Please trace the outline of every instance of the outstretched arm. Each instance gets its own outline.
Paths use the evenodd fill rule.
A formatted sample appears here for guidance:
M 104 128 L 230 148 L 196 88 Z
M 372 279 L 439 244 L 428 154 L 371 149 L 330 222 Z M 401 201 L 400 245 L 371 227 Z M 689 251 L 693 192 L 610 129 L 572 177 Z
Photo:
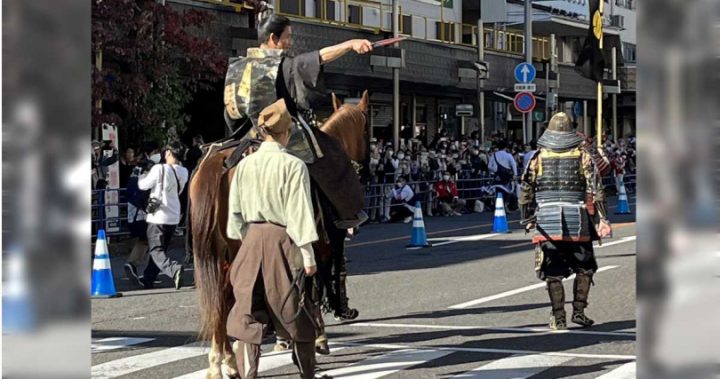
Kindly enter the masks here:
M 352 39 L 339 44 L 323 48 L 320 51 L 321 64 L 329 63 L 343 56 L 351 51 L 354 51 L 359 54 L 364 54 L 373 50 L 371 41 L 363 39 Z

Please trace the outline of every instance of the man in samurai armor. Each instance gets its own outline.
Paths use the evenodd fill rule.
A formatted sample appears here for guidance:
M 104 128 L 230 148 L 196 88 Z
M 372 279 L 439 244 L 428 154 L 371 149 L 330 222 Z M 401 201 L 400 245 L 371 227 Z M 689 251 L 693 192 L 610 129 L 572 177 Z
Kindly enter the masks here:
M 562 280 L 574 273 L 572 322 L 588 328 L 595 322 L 585 314 L 590 287 L 593 282 L 593 275 L 598 268 L 593 249 L 593 241 L 609 236 L 612 232 L 603 191 L 601 176 L 591 154 L 583 143 L 583 139 L 572 130 L 570 117 L 564 113 L 557 113 L 551 119 L 547 129 L 537 143 L 539 149 L 532 157 L 521 179 L 521 192 L 519 201 L 522 218 L 521 223 L 526 226 L 526 231 L 535 230 L 533 241 L 535 245 L 535 270 L 539 279 L 546 282 L 552 308 L 550 327 L 554 329 L 563 329 L 567 327 L 565 307 L 565 295 Z

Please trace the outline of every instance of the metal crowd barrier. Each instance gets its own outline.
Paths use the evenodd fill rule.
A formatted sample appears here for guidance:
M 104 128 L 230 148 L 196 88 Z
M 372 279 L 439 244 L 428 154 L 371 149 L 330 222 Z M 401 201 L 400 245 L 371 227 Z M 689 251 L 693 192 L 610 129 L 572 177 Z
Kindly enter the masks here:
M 105 229 L 108 236 L 121 236 L 129 234 L 127 218 L 127 205 L 125 193 L 125 188 L 113 189 L 92 190 L 91 201 L 91 216 L 92 236 L 93 240 L 96 238 L 98 229 Z M 110 200 L 107 199 L 107 194 L 110 194 Z
M 102 227 L 106 229 L 106 234 L 110 236 L 124 236 L 129 235 L 127 216 L 127 203 L 125 197 L 125 189 L 92 190 L 92 238 L 96 238 L 97 230 Z M 394 188 L 396 176 L 390 173 L 385 179 L 385 183 L 371 183 L 366 185 L 365 210 L 372 220 L 382 220 L 386 207 L 399 206 L 400 204 L 391 205 L 390 191 Z M 462 171 L 457 174 L 463 179 L 456 180 L 460 199 L 468 200 L 492 201 L 494 194 L 488 191 L 487 187 L 494 184 L 494 180 L 489 174 L 474 178 L 468 178 L 469 172 Z M 407 182 L 423 208 L 424 214 L 431 215 L 437 204 L 433 188 L 436 179 L 431 180 L 416 180 Z M 616 184 L 614 176 L 603 177 L 603 184 L 609 196 L 616 195 Z M 624 176 L 624 183 L 629 194 L 635 193 L 636 181 L 636 174 L 629 174 Z M 106 194 L 110 191 L 116 191 L 118 201 L 106 202 Z

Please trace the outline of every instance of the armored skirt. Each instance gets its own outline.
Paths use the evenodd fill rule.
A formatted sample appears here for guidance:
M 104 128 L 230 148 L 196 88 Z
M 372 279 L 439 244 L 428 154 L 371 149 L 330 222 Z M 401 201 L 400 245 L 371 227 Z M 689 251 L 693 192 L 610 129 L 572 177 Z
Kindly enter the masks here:
M 278 336 L 298 342 L 315 342 L 316 330 L 307 314 L 299 309 L 299 293 L 292 283 L 303 267 L 302 257 L 300 251 L 287 234 L 284 227 L 269 223 L 254 223 L 249 225 L 248 230 L 241 247 L 233 262 L 229 273 L 235 299 L 235 303 L 230 312 L 227 323 L 228 335 L 249 344 L 260 345 L 262 341 L 265 325 L 272 323 Z M 290 297 L 285 301 L 288 292 Z

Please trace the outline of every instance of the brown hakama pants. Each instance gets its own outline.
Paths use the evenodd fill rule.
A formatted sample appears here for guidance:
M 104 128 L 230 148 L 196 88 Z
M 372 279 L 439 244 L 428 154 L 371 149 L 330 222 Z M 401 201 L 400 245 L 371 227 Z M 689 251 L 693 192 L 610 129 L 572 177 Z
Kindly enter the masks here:
M 299 295 L 297 289 L 292 288 L 295 277 L 303 267 L 300 249 L 293 243 L 283 227 L 268 223 L 256 223 L 250 225 L 241 247 L 230 268 L 230 279 L 235 299 L 235 303 L 230 312 L 227 323 L 228 336 L 237 340 L 231 342 L 242 378 L 255 378 L 257 374 L 262 339 L 268 324 L 272 322 L 278 336 L 294 341 L 293 353 L 299 364 L 302 378 L 313 378 L 315 366 L 315 346 L 316 330 L 306 312 L 299 309 Z M 286 295 L 291 292 L 290 297 L 283 307 Z M 309 293 L 305 302 L 310 305 Z M 299 317 L 293 319 L 299 310 Z

